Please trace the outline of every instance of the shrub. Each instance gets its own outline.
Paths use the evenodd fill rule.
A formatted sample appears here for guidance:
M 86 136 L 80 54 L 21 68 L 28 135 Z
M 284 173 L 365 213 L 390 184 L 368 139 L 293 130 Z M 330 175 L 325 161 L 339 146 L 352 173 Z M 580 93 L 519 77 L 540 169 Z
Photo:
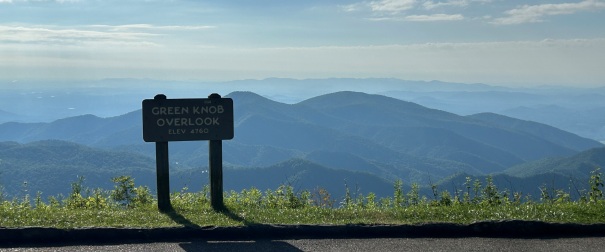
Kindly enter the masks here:
M 452 201 L 453 202 L 450 194 L 449 191 L 445 190 L 441 192 L 441 196 L 440 198 L 439 205 L 444 206 L 448 206 L 452 205 Z
M 129 176 L 120 176 L 112 178 L 112 181 L 115 183 L 114 188 L 111 192 L 110 196 L 112 200 L 120 205 L 128 207 L 134 207 L 134 199 L 136 195 L 135 188 L 134 179 Z
M 103 209 L 109 207 L 108 203 L 106 198 L 107 198 L 106 194 L 102 189 L 98 188 L 94 189 L 92 195 L 88 196 L 86 199 L 86 208 L 93 209 Z
M 149 189 L 147 186 L 139 186 L 135 188 L 134 189 L 134 196 L 132 204 L 136 207 L 137 206 L 147 206 L 151 205 L 154 201 L 154 198 Z
M 412 205 L 418 205 L 421 201 L 419 191 L 419 185 L 416 183 L 412 183 L 410 192 L 408 192 L 407 196 L 409 204 Z
M 326 189 L 322 188 L 317 188 L 314 193 L 312 199 L 313 205 L 323 208 L 333 208 L 334 206 L 335 200 L 331 199 L 331 195 Z
M 65 205 L 69 208 L 82 208 L 86 207 L 86 201 L 82 195 L 81 192 L 82 194 L 83 183 L 85 179 L 84 176 L 77 176 L 77 181 L 71 183 L 71 189 L 72 189 L 69 195 L 65 200 Z
M 493 181 L 493 179 L 491 176 L 487 176 L 486 179 L 486 184 L 482 191 L 482 200 L 484 204 L 491 205 L 500 205 L 502 202 L 496 186 Z

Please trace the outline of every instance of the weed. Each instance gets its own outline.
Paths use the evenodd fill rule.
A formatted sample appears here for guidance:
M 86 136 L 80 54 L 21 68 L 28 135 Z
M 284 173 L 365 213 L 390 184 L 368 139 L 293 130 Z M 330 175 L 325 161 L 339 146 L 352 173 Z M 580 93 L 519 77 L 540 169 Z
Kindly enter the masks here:
M 432 182 L 429 176 L 429 181 L 431 188 L 433 196 L 433 199 L 436 200 L 437 200 L 438 195 L 437 186 L 437 185 Z
M 352 198 L 349 187 L 348 186 L 345 180 L 345 195 L 343 200 L 340 205 L 344 208 L 351 208 L 353 205 Z
M 395 181 L 394 186 L 394 205 L 396 208 L 403 207 L 406 200 L 405 195 L 403 189 L 403 184 L 402 180 L 399 180 L 399 179 Z
M 107 200 L 107 193 L 105 193 L 102 189 L 98 188 L 92 191 L 92 195 L 87 198 L 86 201 L 86 208 L 93 209 L 103 209 L 108 207 L 109 206 Z
M 466 177 L 465 180 L 464 185 L 466 188 L 467 189 L 463 196 L 463 202 L 467 204 L 470 204 L 471 202 L 470 194 L 471 192 L 471 177 Z
M 521 203 L 522 195 L 523 197 L 522 193 L 518 192 L 514 192 L 513 195 L 513 203 L 516 205 L 520 205 Z
M 571 202 L 571 198 L 570 194 L 561 189 L 557 189 L 556 191 L 555 189 L 555 201 L 556 203 L 560 203 Z
M 482 191 L 482 200 L 484 204 L 493 205 L 498 205 L 502 203 L 498 190 L 496 186 L 493 181 L 493 179 L 491 176 L 487 176 L 486 179 L 486 184 Z
M 332 199 L 331 195 L 326 189 L 322 188 L 318 188 L 314 191 L 316 192 L 313 194 L 313 200 L 312 198 L 313 205 L 324 208 L 333 208 L 334 206 L 335 200 Z
M 599 200 L 603 199 L 603 191 L 600 189 L 605 186 L 604 185 L 601 172 L 600 173 L 600 168 L 597 168 L 591 172 L 591 175 L 589 181 L 590 190 L 588 194 L 588 197 L 591 202 L 595 202 L 595 203 Z
M 440 195 L 440 199 L 438 203 L 439 205 L 444 206 L 448 206 L 452 205 L 452 201 L 453 202 L 450 194 L 449 191 L 445 190 L 443 191 L 442 191 Z
M 4 186 L 3 188 L 2 184 L 0 184 L 0 202 L 2 202 L 6 200 L 5 192 L 4 191 Z
M 475 179 L 475 180 L 473 183 L 473 198 L 472 202 L 475 203 L 476 203 L 480 202 L 479 193 L 481 190 L 482 185 L 479 179 Z
M 419 191 L 420 191 L 419 186 L 420 185 L 416 183 L 412 183 L 410 192 L 408 192 L 407 196 L 409 204 L 412 205 L 418 205 L 421 201 Z
M 376 199 L 376 195 L 374 193 L 370 192 L 366 197 L 366 208 L 371 209 L 376 209 L 377 207 Z
M 38 191 L 34 200 L 34 205 L 36 209 L 43 209 L 47 207 L 47 205 L 43 202 L 42 197 L 42 192 Z

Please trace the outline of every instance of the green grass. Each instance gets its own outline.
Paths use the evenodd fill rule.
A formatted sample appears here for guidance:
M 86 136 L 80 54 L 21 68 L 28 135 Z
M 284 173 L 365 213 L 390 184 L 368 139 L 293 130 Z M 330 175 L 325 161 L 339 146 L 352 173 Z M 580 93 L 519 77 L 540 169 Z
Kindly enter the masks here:
M 190 226 L 237 226 L 253 224 L 311 224 L 332 225 L 355 224 L 396 224 L 449 223 L 469 224 L 477 221 L 496 220 L 526 220 L 565 223 L 605 223 L 605 199 L 594 202 L 577 202 L 545 203 L 533 202 L 518 204 L 485 205 L 481 204 L 455 204 L 446 206 L 428 202 L 402 207 L 370 207 L 364 206 L 329 208 L 310 205 L 295 208 L 254 206 L 241 203 L 227 203 L 225 212 L 214 212 L 207 201 L 203 200 L 195 204 L 182 202 L 178 195 L 173 195 L 175 212 L 168 214 L 159 213 L 156 203 L 131 208 L 116 205 L 97 209 L 42 205 L 37 207 L 13 201 L 5 201 L 0 206 L 0 227 L 20 227 L 29 226 L 67 228 L 93 227 L 131 227 L 144 228 Z
M 527 204 L 519 206 L 494 206 L 480 207 L 476 205 L 444 206 L 438 206 L 420 205 L 400 208 L 380 209 L 330 209 L 314 207 L 302 209 L 285 209 L 277 210 L 245 209 L 231 210 L 236 214 L 243 217 L 249 216 L 246 221 L 252 223 L 306 224 L 415 224 L 441 222 L 466 224 L 478 221 L 491 220 L 536 220 L 549 222 L 600 223 L 605 222 L 604 203 L 584 205 L 571 203 L 551 205 L 537 204 Z
M 262 191 L 252 188 L 239 192 L 231 191 L 224 194 L 226 210 L 221 212 L 213 211 L 209 200 L 207 186 L 202 192 L 192 193 L 184 191 L 170 195 L 174 212 L 162 213 L 157 210 L 157 203 L 146 187 L 135 187 L 133 178 L 127 177 L 113 178 L 116 184 L 114 190 L 104 191 L 99 189 L 83 191 L 82 178 L 72 184 L 72 193 L 64 198 L 51 197 L 45 202 L 40 197 L 40 192 L 33 200 L 28 197 L 8 200 L 0 191 L 0 227 L 24 227 L 29 226 L 63 228 L 105 227 L 145 228 L 191 226 L 239 226 L 255 224 L 314 225 L 377 224 L 406 224 L 447 223 L 468 224 L 480 221 L 507 220 L 520 220 L 584 224 L 605 223 L 605 198 L 602 192 L 603 182 L 597 169 L 589 182 L 590 188 L 578 201 L 571 201 L 569 194 L 559 190 L 550 193 L 545 189 L 540 201 L 523 200 L 516 194 L 496 188 L 489 177 L 483 186 L 476 182 L 472 191 L 469 178 L 467 183 L 467 192 L 458 192 L 452 197 L 446 190 L 440 193 L 435 190 L 430 200 L 418 194 L 418 185 L 412 185 L 411 192 L 403 192 L 401 181 L 395 182 L 393 197 L 377 199 L 374 194 L 351 196 L 348 192 L 343 200 L 337 203 L 326 190 L 320 190 L 312 195 L 309 191 L 295 192 L 291 186 L 281 186 L 275 190 Z

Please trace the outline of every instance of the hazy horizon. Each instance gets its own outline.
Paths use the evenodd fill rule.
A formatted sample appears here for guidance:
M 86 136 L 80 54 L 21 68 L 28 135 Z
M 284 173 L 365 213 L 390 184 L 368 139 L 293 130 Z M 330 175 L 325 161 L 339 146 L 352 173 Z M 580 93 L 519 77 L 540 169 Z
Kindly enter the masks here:
M 272 78 L 316 79 L 333 78 L 393 78 L 409 80 L 478 83 L 510 87 L 531 87 L 550 85 L 593 87 L 605 84 L 605 30 L 605 0 L 564 0 L 530 3 L 524 1 L 476 0 L 452 0 L 438 1 L 416 0 L 242 1 L 158 1 L 22 0 L 0 0 L 0 72 L 1 86 L 10 86 L 32 81 L 90 81 L 114 78 L 209 82 Z

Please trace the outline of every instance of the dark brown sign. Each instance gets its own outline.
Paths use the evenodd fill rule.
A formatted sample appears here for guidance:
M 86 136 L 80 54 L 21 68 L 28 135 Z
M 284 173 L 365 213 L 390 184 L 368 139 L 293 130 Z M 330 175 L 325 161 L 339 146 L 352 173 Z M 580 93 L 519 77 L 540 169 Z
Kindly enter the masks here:
M 142 102 L 143 125 L 143 141 L 150 142 L 186 141 L 203 140 L 226 140 L 234 138 L 233 100 L 229 98 L 210 98 L 206 99 L 147 99 Z

